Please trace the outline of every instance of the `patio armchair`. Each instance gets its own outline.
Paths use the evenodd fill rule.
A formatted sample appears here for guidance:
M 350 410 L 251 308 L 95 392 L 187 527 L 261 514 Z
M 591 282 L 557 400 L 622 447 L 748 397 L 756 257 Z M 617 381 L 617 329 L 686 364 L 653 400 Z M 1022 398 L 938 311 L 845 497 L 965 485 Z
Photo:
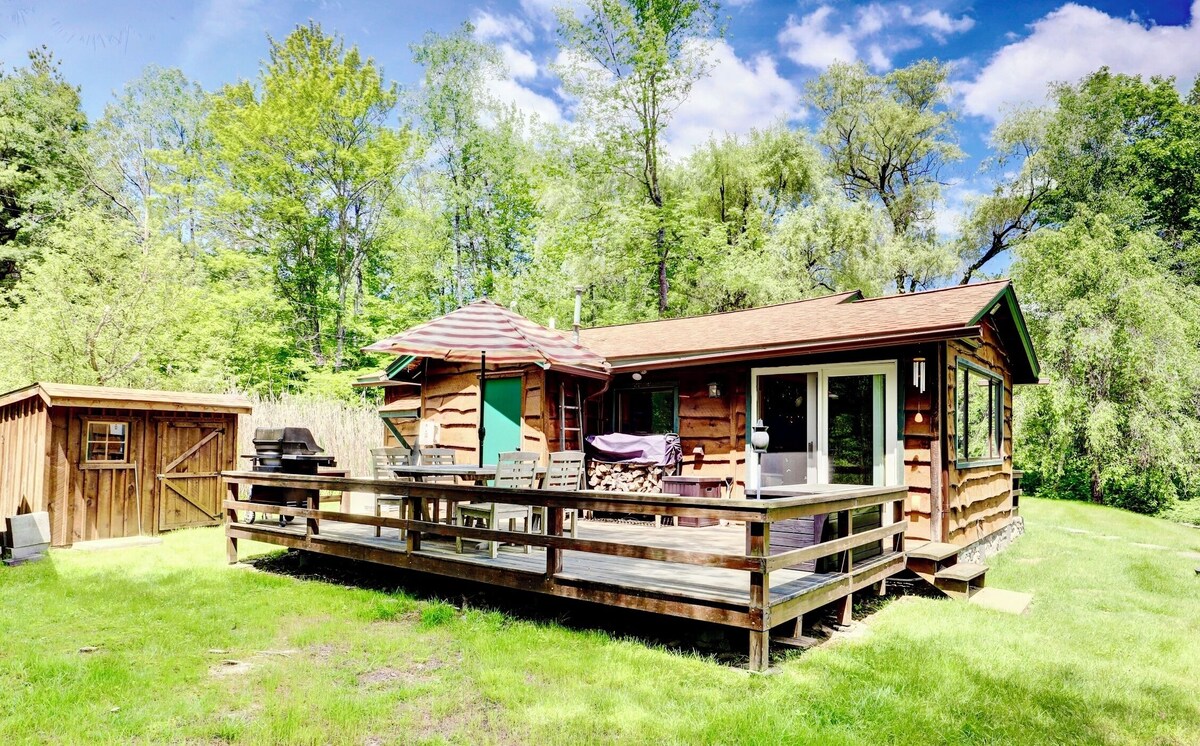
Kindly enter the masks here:
M 532 510 L 530 506 L 494 502 L 458 504 L 455 509 L 455 524 L 466 526 L 469 519 L 476 526 L 483 524 L 494 531 L 501 521 L 507 520 L 510 532 L 516 530 L 515 523 L 519 519 L 524 521 L 524 532 L 529 533 L 532 529 Z M 537 478 L 538 454 L 530 452 L 508 452 L 499 454 L 495 487 L 514 489 L 535 489 Z M 494 559 L 498 554 L 498 542 L 489 540 L 489 555 Z M 456 552 L 462 553 L 462 537 L 456 537 Z M 526 544 L 523 551 L 528 554 L 531 548 Z
M 379 480 L 412 481 L 406 478 L 400 479 L 389 467 L 394 466 L 409 465 L 411 457 L 411 451 L 405 448 L 397 447 L 383 447 L 370 449 L 372 464 L 373 478 Z M 374 496 L 374 516 L 381 517 L 381 508 L 385 505 L 395 506 L 399 517 L 403 518 L 403 501 L 407 498 L 401 495 L 378 494 Z M 381 526 L 375 526 L 375 533 L 377 537 L 381 536 Z M 401 529 L 399 537 L 404 538 L 404 533 Z
M 546 475 L 543 484 L 543 489 L 562 491 L 579 491 L 584 477 L 585 454 L 581 451 L 561 451 L 550 454 Z M 570 537 L 575 538 L 578 518 L 578 509 L 566 508 L 564 512 L 563 529 Z M 548 524 L 549 507 L 534 508 L 535 525 L 540 524 L 540 530 L 545 534 Z

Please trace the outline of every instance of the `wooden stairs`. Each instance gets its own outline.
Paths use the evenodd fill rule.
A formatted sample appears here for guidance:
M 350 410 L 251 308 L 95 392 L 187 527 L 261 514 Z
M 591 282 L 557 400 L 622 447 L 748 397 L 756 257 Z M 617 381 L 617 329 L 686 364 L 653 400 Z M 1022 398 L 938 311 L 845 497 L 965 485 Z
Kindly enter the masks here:
M 961 548 L 952 544 L 936 542 L 919 541 L 906 543 L 907 569 L 911 571 L 948 596 L 964 600 L 969 599 L 984 588 L 987 567 L 983 565 L 958 561 L 958 555 Z

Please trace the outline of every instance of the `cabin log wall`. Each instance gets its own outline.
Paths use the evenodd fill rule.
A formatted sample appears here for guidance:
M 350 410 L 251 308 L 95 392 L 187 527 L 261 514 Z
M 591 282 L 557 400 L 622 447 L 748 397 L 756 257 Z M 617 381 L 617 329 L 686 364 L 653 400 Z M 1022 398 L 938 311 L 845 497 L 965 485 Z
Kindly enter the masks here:
M 967 545 L 1000 529 L 1012 519 L 1012 379 L 1010 362 L 997 333 L 994 322 L 989 318 L 982 323 L 983 336 L 977 349 L 963 342 L 948 342 L 945 368 L 946 414 L 945 418 L 947 474 L 947 510 L 943 530 L 943 541 L 960 545 Z M 956 424 L 955 407 L 956 368 L 959 357 L 1003 377 L 1003 426 L 1001 448 L 1001 464 L 957 468 L 955 446 Z
M 478 459 L 479 365 L 470 363 L 450 363 L 428 359 L 421 387 L 421 417 L 433 420 L 440 424 L 439 446 L 455 450 L 457 463 L 476 463 Z M 511 366 L 499 367 L 489 365 L 487 369 L 488 380 L 511 377 L 523 377 L 523 391 L 521 432 L 522 448 L 545 456 L 550 442 L 546 432 L 544 405 L 545 372 L 537 366 L 515 367 Z

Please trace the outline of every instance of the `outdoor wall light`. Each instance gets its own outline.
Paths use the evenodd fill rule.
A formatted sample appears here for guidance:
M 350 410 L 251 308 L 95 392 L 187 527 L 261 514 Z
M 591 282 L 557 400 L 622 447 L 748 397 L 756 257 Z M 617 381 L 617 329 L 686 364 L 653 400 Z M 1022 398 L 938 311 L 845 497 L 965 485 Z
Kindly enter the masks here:
M 768 432 L 768 426 L 764 425 L 762 420 L 758 418 L 752 428 L 751 441 L 751 445 L 754 451 L 760 455 L 766 452 L 770 441 Z
M 768 431 L 768 427 L 764 425 L 762 420 L 758 419 L 753 425 L 751 435 L 750 442 L 752 449 L 756 455 L 757 467 L 757 472 L 756 497 L 761 500 L 762 474 L 762 455 L 766 453 L 770 441 Z
M 716 382 L 710 382 L 707 386 L 709 398 L 719 398 L 721 395 L 720 385 Z
M 643 374 L 639 372 L 636 372 L 632 374 L 632 379 L 635 381 L 641 381 L 643 377 Z

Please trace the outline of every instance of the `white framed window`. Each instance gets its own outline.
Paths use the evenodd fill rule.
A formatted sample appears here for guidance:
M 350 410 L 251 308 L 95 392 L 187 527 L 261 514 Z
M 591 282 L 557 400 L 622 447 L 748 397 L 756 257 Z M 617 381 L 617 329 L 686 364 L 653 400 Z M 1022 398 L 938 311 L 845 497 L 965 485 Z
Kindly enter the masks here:
M 771 443 L 758 468 L 748 470 L 748 488 L 756 488 L 761 473 L 763 487 L 779 484 L 853 484 L 884 486 L 903 485 L 898 430 L 897 361 L 896 360 L 810 366 L 787 366 L 751 369 L 750 424 L 760 419 L 767 425 Z M 755 463 L 753 452 L 748 452 L 748 463 Z
M 84 457 L 85 463 L 129 463 L 129 441 L 130 423 L 122 421 L 108 421 L 90 420 L 85 422 Z

